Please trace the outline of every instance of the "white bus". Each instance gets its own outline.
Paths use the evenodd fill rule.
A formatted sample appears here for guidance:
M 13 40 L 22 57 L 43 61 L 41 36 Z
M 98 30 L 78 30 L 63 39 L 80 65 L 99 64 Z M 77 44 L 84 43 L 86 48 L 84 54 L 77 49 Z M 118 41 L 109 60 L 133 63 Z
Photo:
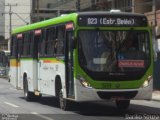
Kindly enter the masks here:
M 79 13 L 73 13 L 48 20 L 25 26 L 13 30 L 11 43 L 10 78 L 11 83 L 16 87 L 24 90 L 24 95 L 26 100 L 30 100 L 36 96 L 40 96 L 45 94 L 59 97 L 60 108 L 65 109 L 68 107 L 68 100 L 79 101 L 94 101 L 115 100 L 118 108 L 128 108 L 131 99 L 151 99 L 152 94 L 153 72 L 153 61 L 152 40 L 150 27 L 148 25 L 147 18 L 143 15 L 117 12 L 119 13 L 101 12 L 81 12 Z M 132 40 L 133 44 L 133 48 L 125 43 Z M 124 49 L 125 46 L 128 49 Z

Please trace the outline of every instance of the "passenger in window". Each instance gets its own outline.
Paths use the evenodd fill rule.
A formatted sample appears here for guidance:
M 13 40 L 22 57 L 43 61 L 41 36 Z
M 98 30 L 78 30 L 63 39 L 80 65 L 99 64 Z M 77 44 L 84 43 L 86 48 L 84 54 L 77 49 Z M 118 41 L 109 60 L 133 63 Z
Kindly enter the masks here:
M 112 43 L 107 42 L 106 44 L 108 48 L 109 49 L 105 51 L 107 52 L 104 52 L 101 56 L 101 58 L 105 58 L 106 60 L 105 64 L 101 65 L 101 70 L 104 71 L 113 72 L 116 68 L 117 63 L 116 56 L 116 50 L 115 52 L 116 48 L 116 44 L 115 41 L 110 42 Z M 110 46 L 107 45 L 111 44 L 110 45 Z
M 135 50 L 136 50 L 136 48 L 133 43 L 133 36 L 130 36 L 126 41 L 123 48 L 122 47 L 122 51 Z
M 120 53 L 118 54 L 118 58 L 121 59 L 127 59 L 131 60 L 140 59 L 144 59 L 144 52 L 138 50 L 138 43 L 136 38 L 133 38 L 133 36 L 131 37 L 129 37 L 127 41 L 125 43 L 123 48 L 122 48 Z

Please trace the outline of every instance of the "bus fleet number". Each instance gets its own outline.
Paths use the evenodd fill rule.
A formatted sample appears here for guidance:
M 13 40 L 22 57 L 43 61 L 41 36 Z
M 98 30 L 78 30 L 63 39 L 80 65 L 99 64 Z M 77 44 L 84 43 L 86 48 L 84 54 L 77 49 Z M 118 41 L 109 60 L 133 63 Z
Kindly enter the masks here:
M 92 24 L 91 25 L 93 24 L 97 24 L 97 18 L 88 18 L 88 24 Z

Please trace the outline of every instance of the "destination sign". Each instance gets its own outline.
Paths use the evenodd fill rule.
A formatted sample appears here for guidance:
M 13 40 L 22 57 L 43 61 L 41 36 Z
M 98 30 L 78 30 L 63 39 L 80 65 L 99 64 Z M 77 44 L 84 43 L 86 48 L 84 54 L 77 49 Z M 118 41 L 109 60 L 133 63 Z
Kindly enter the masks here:
M 108 26 L 147 26 L 147 19 L 144 17 L 139 16 L 135 17 L 129 16 L 116 16 L 118 17 L 114 16 L 79 16 L 78 21 L 79 26 L 101 26 L 99 27 Z

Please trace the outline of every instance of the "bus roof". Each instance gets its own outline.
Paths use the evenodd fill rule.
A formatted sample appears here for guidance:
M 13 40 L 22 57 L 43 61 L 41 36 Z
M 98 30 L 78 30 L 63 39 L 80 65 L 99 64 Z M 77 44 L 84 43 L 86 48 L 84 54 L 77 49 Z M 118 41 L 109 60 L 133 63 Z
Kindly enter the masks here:
M 25 32 L 31 30 L 33 30 L 45 27 L 56 24 L 60 24 L 60 23 L 72 21 L 76 22 L 75 20 L 77 19 L 74 19 L 78 17 L 76 16 L 85 16 L 90 15 L 88 16 L 95 15 L 112 15 L 127 16 L 136 16 L 145 17 L 145 15 L 141 14 L 134 13 L 120 12 L 114 12 L 98 11 L 94 11 L 90 12 L 80 12 L 68 14 L 54 18 L 40 22 L 35 23 L 27 25 L 17 28 L 15 28 L 12 32 L 12 34 L 15 34 Z
M 77 18 L 77 13 L 73 13 L 71 14 L 65 15 L 54 18 L 40 22 L 35 23 L 27 25 L 17 28 L 13 29 L 12 34 L 20 33 L 23 32 L 27 31 L 41 28 L 52 25 L 57 24 L 58 24 L 69 21 L 74 21 L 75 19 L 76 16 Z

